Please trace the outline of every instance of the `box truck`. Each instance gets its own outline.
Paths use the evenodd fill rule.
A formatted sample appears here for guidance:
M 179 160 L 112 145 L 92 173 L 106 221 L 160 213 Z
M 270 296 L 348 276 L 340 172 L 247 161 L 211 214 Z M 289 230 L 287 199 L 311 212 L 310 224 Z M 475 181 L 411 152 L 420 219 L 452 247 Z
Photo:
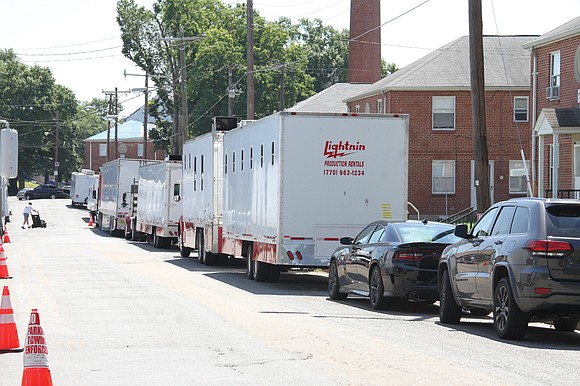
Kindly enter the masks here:
M 118 235 L 124 234 L 126 223 L 126 219 L 130 212 L 132 203 L 130 198 L 132 186 L 135 185 L 138 179 L 140 166 L 158 162 L 160 161 L 119 158 L 103 164 L 100 168 L 100 180 L 97 222 L 101 230 L 108 230 L 111 234 Z
M 408 115 L 333 113 L 300 113 L 280 112 L 270 116 L 220 134 L 217 130 L 191 141 L 184 148 L 183 221 L 181 231 L 180 247 L 184 256 L 197 247 L 201 262 L 212 263 L 216 254 L 245 257 L 247 276 L 258 281 L 278 281 L 280 271 L 296 268 L 327 268 L 331 253 L 339 246 L 339 238 L 350 234 L 354 236 L 365 225 L 380 218 L 402 220 L 407 219 Z
M 135 214 L 130 220 L 129 228 L 132 232 L 131 239 L 135 239 L 142 235 L 151 240 L 156 248 L 167 248 L 176 242 L 178 235 L 178 223 L 182 212 L 181 191 L 182 169 L 181 156 L 171 156 L 166 160 L 152 164 L 143 165 L 139 167 L 139 175 L 136 196 L 136 209 Z
M 90 197 L 91 197 L 93 192 L 99 181 L 99 176 L 89 169 L 82 169 L 81 172 L 75 172 L 71 173 L 70 197 L 71 197 L 72 206 L 86 206 Z

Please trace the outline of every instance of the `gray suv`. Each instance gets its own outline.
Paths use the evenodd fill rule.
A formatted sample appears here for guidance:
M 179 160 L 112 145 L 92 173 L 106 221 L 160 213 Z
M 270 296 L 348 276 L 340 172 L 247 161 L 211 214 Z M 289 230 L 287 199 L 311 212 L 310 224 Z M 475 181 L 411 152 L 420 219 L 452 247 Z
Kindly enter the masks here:
M 520 339 L 524 337 L 529 321 L 551 322 L 556 330 L 571 332 L 575 330 L 580 319 L 580 200 L 522 198 L 501 202 L 494 205 L 485 213 L 469 233 L 466 225 L 456 225 L 455 235 L 464 239 L 444 249 L 438 268 L 438 285 L 440 297 L 440 322 L 450 324 L 459 323 L 464 311 L 468 310 L 477 315 L 486 315 L 493 312 L 494 328 L 500 339 Z

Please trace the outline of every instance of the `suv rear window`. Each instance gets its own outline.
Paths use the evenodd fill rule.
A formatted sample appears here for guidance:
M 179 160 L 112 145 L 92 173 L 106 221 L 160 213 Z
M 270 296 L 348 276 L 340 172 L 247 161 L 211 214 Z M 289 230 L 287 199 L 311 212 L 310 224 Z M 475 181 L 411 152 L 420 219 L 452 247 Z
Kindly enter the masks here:
M 575 236 L 580 236 L 580 205 L 568 204 L 558 204 L 554 205 L 546 206 L 547 218 L 547 236 Z

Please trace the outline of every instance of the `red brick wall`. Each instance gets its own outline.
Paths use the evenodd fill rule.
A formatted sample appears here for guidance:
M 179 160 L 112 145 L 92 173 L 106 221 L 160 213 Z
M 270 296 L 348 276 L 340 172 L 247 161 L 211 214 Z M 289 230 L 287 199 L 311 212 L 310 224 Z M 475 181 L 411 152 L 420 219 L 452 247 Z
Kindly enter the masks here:
M 580 36 L 576 36 L 571 38 L 560 41 L 534 49 L 537 59 L 537 116 L 541 113 L 542 108 L 565 108 L 578 107 L 578 89 L 580 89 L 580 84 L 576 78 L 574 72 L 574 62 L 576 51 L 580 44 Z M 560 156 L 559 189 L 574 189 L 573 178 L 573 146 L 574 142 L 570 135 L 560 135 L 559 139 L 560 147 Z M 551 101 L 546 98 L 546 89 L 550 84 L 550 62 L 551 52 L 560 50 L 560 59 L 561 63 L 560 74 L 560 100 Z M 550 187 L 549 174 L 549 144 L 552 144 L 552 136 L 545 136 L 545 159 L 544 168 L 545 172 L 543 184 L 538 184 L 543 187 L 544 191 Z
M 348 77 L 350 83 L 373 83 L 381 79 L 381 57 L 380 14 L 380 0 L 351 0 L 350 36 L 349 49 L 349 68 Z
M 85 154 L 83 169 L 91 169 L 97 173 L 98 173 L 101 165 L 108 161 L 106 156 L 99 156 L 99 143 L 106 143 L 106 141 L 102 142 L 85 142 L 84 146 Z M 139 159 L 143 157 L 138 157 L 138 144 L 142 144 L 142 141 L 135 142 L 124 140 L 117 143 L 124 143 L 127 147 L 127 153 L 125 154 L 125 158 L 135 159 Z M 148 141 L 147 148 L 147 158 L 161 160 L 165 157 L 163 150 L 158 150 L 154 151 L 153 142 Z M 109 142 L 109 160 L 113 160 L 117 158 L 115 152 L 115 145 L 114 139 Z M 91 153 L 91 145 L 92 147 L 92 156 Z
M 419 210 L 422 216 L 441 216 L 454 213 L 471 206 L 471 162 L 473 158 L 473 138 L 471 102 L 471 95 L 469 91 L 452 92 L 426 91 L 393 91 L 386 94 L 386 113 L 401 113 L 410 115 L 409 150 L 409 199 Z M 488 148 L 489 160 L 494 160 L 494 198 L 495 202 L 513 197 L 509 192 L 509 160 L 520 160 L 520 143 L 529 161 L 529 154 L 531 147 L 531 129 L 530 122 L 518 122 L 517 127 L 513 120 L 513 96 L 529 96 L 529 92 L 519 92 L 491 91 L 486 94 Z M 432 160 L 456 160 L 456 193 L 447 197 L 432 193 Z M 432 130 L 432 96 L 456 96 L 456 130 L 450 131 Z M 361 100 L 349 103 L 349 111 L 354 111 L 354 105 L 360 105 L 362 112 L 367 101 L 371 107 L 371 112 L 375 114 L 378 96 L 374 96 Z

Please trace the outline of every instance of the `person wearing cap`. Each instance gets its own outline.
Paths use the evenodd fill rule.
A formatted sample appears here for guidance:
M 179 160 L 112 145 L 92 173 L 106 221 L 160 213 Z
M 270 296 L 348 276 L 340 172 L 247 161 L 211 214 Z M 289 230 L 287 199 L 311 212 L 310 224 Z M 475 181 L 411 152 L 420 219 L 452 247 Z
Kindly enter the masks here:
M 26 205 L 23 211 L 24 221 L 22 227 L 22 229 L 25 229 L 26 227 L 30 228 L 29 222 L 29 218 L 33 210 L 35 213 L 36 211 L 33 207 L 31 202 L 29 202 L 28 205 Z

